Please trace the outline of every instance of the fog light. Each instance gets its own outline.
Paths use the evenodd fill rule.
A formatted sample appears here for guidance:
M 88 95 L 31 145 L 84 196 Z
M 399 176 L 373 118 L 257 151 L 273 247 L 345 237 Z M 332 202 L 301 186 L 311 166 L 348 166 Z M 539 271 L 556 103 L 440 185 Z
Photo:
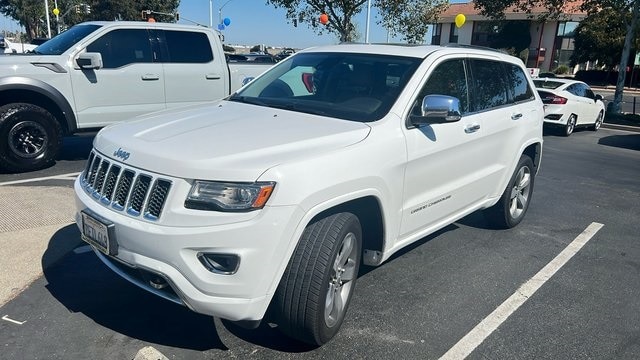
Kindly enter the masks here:
M 237 255 L 229 254 L 205 253 L 198 253 L 197 257 L 204 267 L 211 272 L 218 274 L 229 275 L 236 273 L 239 267 L 240 259 Z

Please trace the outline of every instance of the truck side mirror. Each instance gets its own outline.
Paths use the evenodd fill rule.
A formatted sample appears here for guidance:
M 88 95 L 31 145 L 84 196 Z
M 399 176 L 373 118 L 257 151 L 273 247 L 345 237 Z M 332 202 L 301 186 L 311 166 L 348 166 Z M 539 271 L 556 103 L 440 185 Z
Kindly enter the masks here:
M 428 95 L 423 98 L 419 114 L 413 114 L 410 118 L 412 125 L 417 126 L 428 124 L 455 122 L 461 120 L 460 103 L 458 98 L 442 95 Z
M 86 70 L 99 69 L 103 67 L 103 63 L 102 58 L 100 53 L 90 52 L 79 54 L 76 60 L 77 65 L 82 69 Z

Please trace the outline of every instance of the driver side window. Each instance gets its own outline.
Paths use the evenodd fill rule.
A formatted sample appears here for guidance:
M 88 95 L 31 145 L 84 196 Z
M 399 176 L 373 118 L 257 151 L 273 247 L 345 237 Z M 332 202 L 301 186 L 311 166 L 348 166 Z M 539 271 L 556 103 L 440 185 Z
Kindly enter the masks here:
M 451 96 L 459 99 L 461 114 L 469 113 L 469 101 L 468 86 L 464 59 L 457 59 L 453 60 L 448 60 L 438 65 L 432 72 L 422 88 L 416 101 L 412 112 L 419 115 L 423 97 L 429 95 L 442 95 Z

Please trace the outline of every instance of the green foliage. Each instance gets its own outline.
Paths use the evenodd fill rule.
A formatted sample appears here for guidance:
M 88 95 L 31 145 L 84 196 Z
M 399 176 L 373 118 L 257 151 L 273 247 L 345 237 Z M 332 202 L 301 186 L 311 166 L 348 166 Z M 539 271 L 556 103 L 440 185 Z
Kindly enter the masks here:
M 572 55 L 571 62 L 573 65 L 589 61 L 598 61 L 598 63 L 612 69 L 619 61 L 623 51 L 625 35 L 627 30 L 624 22 L 630 22 L 631 13 L 621 14 L 615 9 L 611 8 L 607 8 L 586 17 L 579 25 L 576 30 L 575 37 L 575 50 Z
M 413 44 L 422 43 L 427 32 L 429 25 L 435 23 L 439 14 L 447 8 L 449 0 L 378 0 L 374 3 L 381 11 L 382 19 L 377 22 L 388 29 L 394 34 L 401 34 L 406 42 Z
M 568 74 L 570 70 L 568 66 L 566 65 L 560 65 L 552 72 L 555 74 L 561 75 Z
M 331 33 L 337 35 L 341 42 L 348 42 L 355 41 L 357 37 L 356 27 L 352 20 L 356 14 L 360 13 L 367 0 L 338 1 L 332 0 L 267 0 L 267 4 L 271 4 L 277 8 L 284 8 L 289 22 L 293 24 L 300 24 L 305 23 L 318 34 Z M 323 13 L 327 14 L 329 19 L 328 23 L 324 25 L 319 22 L 319 16 Z
M 226 45 L 227 44 L 223 44 L 223 51 L 226 52 L 235 53 L 236 51 L 236 49 L 234 47 Z
M 60 11 L 60 25 L 67 27 L 81 22 L 93 20 L 142 20 L 141 15 L 142 10 L 150 10 L 167 13 L 175 13 L 181 0 L 86 0 L 81 2 L 91 6 L 91 13 L 86 13 L 82 11 L 76 12 L 74 5 L 79 4 L 79 0 L 58 0 L 58 7 Z M 46 27 L 41 25 L 41 20 L 45 18 L 44 2 L 40 0 L 0 0 L 0 13 L 15 20 L 25 28 L 29 38 L 46 36 L 47 32 Z M 53 13 L 54 1 L 50 0 L 49 2 L 52 33 L 54 34 L 57 27 Z M 157 21 L 164 21 L 171 22 L 176 20 L 171 16 L 163 16 L 159 15 L 155 17 Z

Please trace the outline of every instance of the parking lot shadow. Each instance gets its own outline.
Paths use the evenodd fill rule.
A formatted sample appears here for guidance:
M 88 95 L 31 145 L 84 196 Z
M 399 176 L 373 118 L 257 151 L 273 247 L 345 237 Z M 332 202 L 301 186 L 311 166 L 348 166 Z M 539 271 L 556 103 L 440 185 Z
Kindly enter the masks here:
M 604 137 L 598 140 L 598 144 L 608 146 L 622 148 L 632 150 L 640 151 L 640 134 L 632 134 L 628 135 L 615 135 Z
M 88 159 L 89 154 L 92 148 L 92 143 L 96 133 L 88 133 L 65 137 L 63 140 L 63 144 L 59 154 L 58 155 L 57 160 L 65 160 L 69 161 L 84 160 Z
M 227 350 L 217 334 L 214 322 L 211 317 L 195 313 L 186 308 L 155 296 L 127 282 L 111 271 L 91 252 L 84 252 L 77 254 L 72 251 L 54 264 L 45 268 L 44 275 L 48 283 L 45 287 L 57 300 L 71 312 L 84 314 L 98 324 L 126 336 L 143 341 L 175 347 L 202 351 L 212 349 Z M 51 238 L 49 246 L 42 259 L 43 263 L 48 263 L 57 256 L 58 247 L 62 244 L 79 239 L 79 231 L 71 229 L 71 225 L 60 230 Z

